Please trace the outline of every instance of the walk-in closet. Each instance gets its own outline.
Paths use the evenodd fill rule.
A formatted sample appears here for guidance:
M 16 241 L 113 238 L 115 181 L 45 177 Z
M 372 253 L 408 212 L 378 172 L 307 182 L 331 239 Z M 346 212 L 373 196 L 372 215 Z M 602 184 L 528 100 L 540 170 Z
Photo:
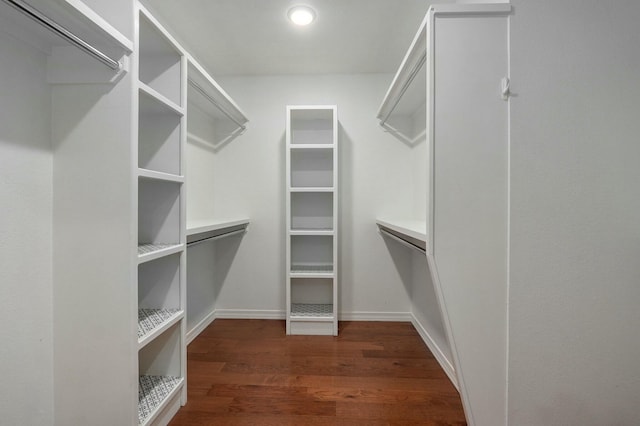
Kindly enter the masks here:
M 434 425 L 515 426 L 640 424 L 636 398 L 640 393 L 640 284 L 640 231 L 636 221 L 640 213 L 640 108 L 640 3 L 589 1 L 263 0 L 0 0 L 0 376 L 0 424 L 21 426 L 246 425 Z

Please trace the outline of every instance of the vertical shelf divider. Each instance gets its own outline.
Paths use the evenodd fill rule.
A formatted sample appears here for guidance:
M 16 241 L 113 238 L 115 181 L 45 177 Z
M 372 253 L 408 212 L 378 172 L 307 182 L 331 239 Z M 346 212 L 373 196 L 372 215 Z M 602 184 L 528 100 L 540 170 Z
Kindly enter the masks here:
M 137 81 L 136 87 L 138 124 L 136 147 L 137 160 L 133 168 L 136 184 L 138 222 L 137 226 L 138 244 L 137 294 L 139 335 L 138 340 L 138 424 L 143 425 L 167 424 L 186 401 L 186 273 L 185 159 L 187 86 L 187 54 L 176 41 L 144 7 L 137 2 L 135 46 Z
M 287 106 L 286 115 L 286 333 L 296 335 L 338 335 L 338 329 L 338 134 L 337 105 Z

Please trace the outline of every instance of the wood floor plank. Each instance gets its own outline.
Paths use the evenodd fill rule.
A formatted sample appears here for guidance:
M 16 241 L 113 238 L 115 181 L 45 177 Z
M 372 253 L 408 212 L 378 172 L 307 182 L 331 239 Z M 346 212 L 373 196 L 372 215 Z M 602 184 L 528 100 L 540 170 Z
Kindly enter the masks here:
M 410 323 L 360 322 L 340 322 L 340 336 L 285 336 L 284 321 L 262 320 L 216 320 L 188 346 L 188 402 L 171 421 L 170 426 L 236 425 L 371 426 L 416 426 L 466 425 L 459 395 Z

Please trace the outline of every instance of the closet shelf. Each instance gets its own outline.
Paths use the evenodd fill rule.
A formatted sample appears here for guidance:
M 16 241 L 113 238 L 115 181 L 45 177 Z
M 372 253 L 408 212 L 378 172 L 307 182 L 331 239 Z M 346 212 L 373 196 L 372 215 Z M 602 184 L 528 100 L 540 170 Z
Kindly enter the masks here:
M 148 243 L 144 244 L 138 244 L 138 264 L 153 260 L 176 253 L 183 251 L 184 247 L 184 244 L 153 244 Z
M 291 278 L 332 278 L 334 275 L 334 270 L 333 265 L 329 264 L 292 264 L 290 274 Z
M 245 232 L 250 222 L 249 219 L 239 219 L 237 220 L 233 220 L 210 222 L 195 222 L 187 227 L 187 245 L 189 246 L 208 241 L 214 241 L 221 238 L 234 235 L 237 235 Z
M 142 168 L 138 168 L 138 177 L 145 179 L 163 181 L 167 182 L 182 183 L 185 181 L 184 176 L 176 175 L 168 173 L 161 172 Z
M 174 396 L 179 392 L 183 385 L 184 379 L 179 377 L 165 376 L 146 376 L 139 376 L 138 407 L 138 417 L 139 425 L 146 425 L 151 424 L 156 417 Z
M 77 37 L 94 46 L 105 47 L 118 50 L 118 54 L 122 55 L 133 51 L 133 42 L 95 12 L 81 0 L 50 1 L 36 0 L 26 1 L 47 18 L 55 22 Z M 4 28 L 5 20 L 9 28 L 36 25 L 32 20 L 28 19 L 20 12 L 10 5 L 0 2 L 0 16 Z M 68 46 L 69 42 L 52 33 L 43 36 L 42 40 L 49 48 L 59 46 Z
M 184 316 L 184 311 L 177 309 L 149 309 L 143 308 L 138 310 L 138 336 L 139 350 L 174 324 L 181 320 Z
M 335 148 L 335 144 L 325 144 L 319 143 L 321 144 L 291 144 L 290 147 L 292 149 L 307 149 L 311 150 L 316 149 L 327 149 L 327 150 Z
M 381 232 L 385 232 L 407 244 L 411 247 L 422 251 L 426 251 L 427 239 L 427 226 L 426 221 L 412 220 L 387 220 L 377 219 L 376 222 Z
M 331 229 L 290 229 L 290 235 L 295 236 L 330 236 L 334 235 L 334 231 Z
M 291 318 L 297 320 L 310 320 L 314 321 L 323 320 L 331 321 L 333 318 L 333 304 L 316 304 L 294 303 L 291 306 Z
M 334 191 L 334 187 L 291 187 L 289 192 L 332 192 Z
M 190 101 L 213 119 L 217 119 L 225 117 L 235 123 L 239 128 L 244 129 L 247 122 L 249 121 L 245 114 L 231 98 L 206 71 L 191 55 L 187 53 L 188 69 L 187 73 L 189 86 L 194 89 L 197 96 L 190 96 Z
M 239 219 L 220 220 L 202 221 L 195 221 L 188 224 L 186 234 L 188 236 L 197 236 L 204 233 L 219 231 L 226 232 L 236 227 L 240 226 L 247 227 L 251 221 L 247 218 L 243 218 Z
M 140 97 L 140 114 L 175 114 L 179 116 L 184 116 L 185 112 L 184 109 L 151 87 L 141 81 L 138 82 Z

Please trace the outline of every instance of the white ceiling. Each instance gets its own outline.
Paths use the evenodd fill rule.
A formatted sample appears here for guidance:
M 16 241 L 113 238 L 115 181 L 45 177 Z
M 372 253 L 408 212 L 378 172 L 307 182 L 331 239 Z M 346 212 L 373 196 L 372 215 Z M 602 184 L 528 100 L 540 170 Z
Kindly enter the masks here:
M 334 73 L 395 73 L 428 8 L 430 0 L 176 0 L 145 0 L 148 6 L 179 40 L 214 76 L 231 75 L 314 74 Z M 317 20 L 308 27 L 296 27 L 287 20 L 286 11 L 294 4 L 308 4 L 317 11 Z

